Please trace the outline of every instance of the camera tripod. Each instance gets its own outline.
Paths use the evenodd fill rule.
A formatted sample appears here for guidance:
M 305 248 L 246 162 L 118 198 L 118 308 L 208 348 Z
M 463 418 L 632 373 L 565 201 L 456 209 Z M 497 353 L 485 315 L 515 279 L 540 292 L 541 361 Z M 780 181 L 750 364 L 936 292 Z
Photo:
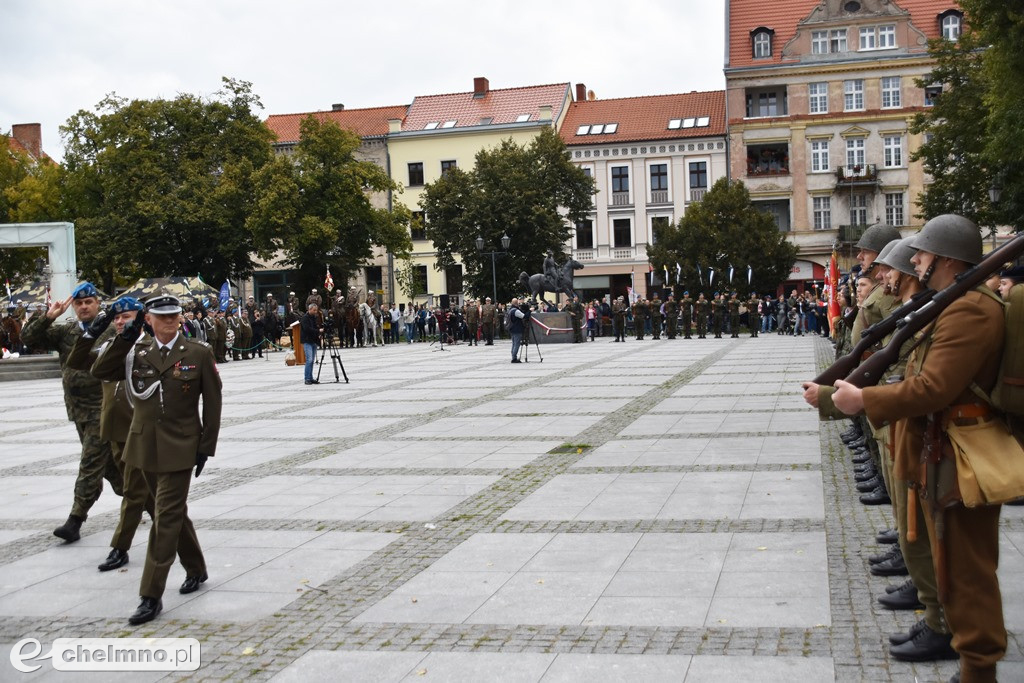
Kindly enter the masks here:
M 449 351 L 449 349 L 445 349 L 445 339 L 448 335 L 451 321 L 448 313 L 445 312 L 444 324 L 442 326 L 442 319 L 435 314 L 435 318 L 437 322 L 438 334 L 438 338 L 429 344 L 430 348 L 435 344 L 439 344 L 439 347 L 433 351 Z M 451 345 L 452 341 L 448 343 Z
M 535 327 L 532 322 L 532 316 L 529 315 L 524 318 L 524 324 L 526 327 L 526 332 L 525 334 L 526 340 L 523 347 L 524 362 L 529 363 L 529 355 L 528 351 L 531 338 L 536 348 L 536 352 L 540 362 L 543 363 L 543 358 L 537 340 Z
M 349 381 L 338 349 L 334 344 L 332 334 L 328 333 L 323 335 L 324 345 L 321 352 L 316 378 L 318 383 L 325 357 L 329 352 L 337 384 L 340 382 L 339 370 L 340 368 L 340 375 L 344 377 L 346 385 Z

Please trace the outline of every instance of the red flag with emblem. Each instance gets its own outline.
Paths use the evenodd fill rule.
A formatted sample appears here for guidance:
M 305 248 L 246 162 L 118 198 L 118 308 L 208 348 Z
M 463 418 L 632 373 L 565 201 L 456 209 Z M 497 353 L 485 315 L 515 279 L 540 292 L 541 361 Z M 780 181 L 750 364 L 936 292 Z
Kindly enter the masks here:
M 828 316 L 830 323 L 831 329 L 834 329 L 835 322 L 841 314 L 840 306 L 838 296 L 838 282 L 839 276 L 838 272 L 837 253 L 834 248 L 830 261 L 828 274 L 829 286 L 829 293 Z
M 326 275 L 324 283 L 324 287 L 328 295 L 334 288 L 334 282 L 328 265 Z

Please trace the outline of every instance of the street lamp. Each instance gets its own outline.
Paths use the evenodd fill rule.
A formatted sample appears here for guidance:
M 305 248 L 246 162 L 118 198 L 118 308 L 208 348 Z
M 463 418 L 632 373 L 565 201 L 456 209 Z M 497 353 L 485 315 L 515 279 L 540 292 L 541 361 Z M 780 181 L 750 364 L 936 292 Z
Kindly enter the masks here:
M 1001 187 L 995 184 L 989 188 L 990 203 L 993 209 L 999 203 L 1001 196 Z M 997 221 L 993 215 L 993 225 L 991 231 L 992 243 L 993 251 L 997 246 Z
M 478 251 L 482 255 L 490 255 L 492 262 L 492 275 L 493 297 L 492 302 L 497 305 L 496 280 L 496 256 L 506 254 L 511 241 L 507 234 L 503 234 L 500 240 L 503 251 L 498 251 L 484 252 L 485 242 L 482 236 L 478 236 L 475 240 L 475 245 Z

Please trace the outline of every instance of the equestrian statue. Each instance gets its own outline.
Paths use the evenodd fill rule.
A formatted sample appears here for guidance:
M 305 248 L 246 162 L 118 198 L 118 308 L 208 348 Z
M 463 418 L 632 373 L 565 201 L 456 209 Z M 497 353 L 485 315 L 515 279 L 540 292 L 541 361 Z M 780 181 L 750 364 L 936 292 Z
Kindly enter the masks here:
M 551 292 L 555 294 L 564 293 L 571 299 L 575 294 L 573 283 L 574 271 L 582 269 L 584 265 L 570 258 L 560 265 L 556 264 L 553 252 L 549 250 L 544 260 L 543 268 L 544 272 L 530 275 L 525 272 L 520 273 L 519 280 L 523 287 L 531 293 L 531 301 L 536 305 L 538 297 L 546 304 L 550 303 L 544 297 L 545 292 Z

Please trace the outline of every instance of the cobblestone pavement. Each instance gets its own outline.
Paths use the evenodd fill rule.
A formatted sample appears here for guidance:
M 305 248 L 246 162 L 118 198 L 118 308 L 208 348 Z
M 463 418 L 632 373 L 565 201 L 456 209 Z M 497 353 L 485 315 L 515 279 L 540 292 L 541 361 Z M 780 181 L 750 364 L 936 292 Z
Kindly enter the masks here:
M 202 642 L 202 667 L 186 677 L 197 680 L 585 680 L 946 681 L 956 663 L 912 665 L 892 661 L 884 646 L 887 634 L 907 630 L 919 615 L 881 610 L 874 599 L 887 583 L 866 571 L 874 533 L 889 525 L 888 510 L 858 504 L 839 423 L 820 423 L 800 399 L 799 383 L 828 363 L 832 346 L 822 339 L 769 336 L 754 339 L 599 342 L 531 350 L 528 364 L 509 365 L 507 342 L 488 347 L 406 345 L 341 352 L 351 383 L 336 383 L 328 357 L 318 386 L 302 386 L 300 368 L 287 368 L 280 355 L 222 366 L 226 408 L 217 456 L 193 485 L 190 504 L 211 577 L 197 594 L 165 593 L 163 615 L 140 628 L 126 625 L 135 606 L 149 524 L 143 523 L 125 568 L 102 575 L 94 568 L 106 556 L 119 500 L 107 490 L 93 509 L 80 542 L 63 546 L 50 533 L 67 515 L 77 465 L 78 435 L 64 417 L 59 380 L 0 384 L 0 680 L 76 678 L 44 666 L 34 674 L 16 674 L 7 655 L 13 643 L 31 636 L 45 645 L 58 637 L 194 637 Z M 1024 513 L 1004 509 L 1001 570 L 1010 646 L 1000 679 L 1024 681 L 1024 599 L 1012 589 L 1024 578 Z M 186 674 L 131 674 L 131 681 L 185 678 Z M 175 566 L 167 585 L 179 584 L 185 573 Z

